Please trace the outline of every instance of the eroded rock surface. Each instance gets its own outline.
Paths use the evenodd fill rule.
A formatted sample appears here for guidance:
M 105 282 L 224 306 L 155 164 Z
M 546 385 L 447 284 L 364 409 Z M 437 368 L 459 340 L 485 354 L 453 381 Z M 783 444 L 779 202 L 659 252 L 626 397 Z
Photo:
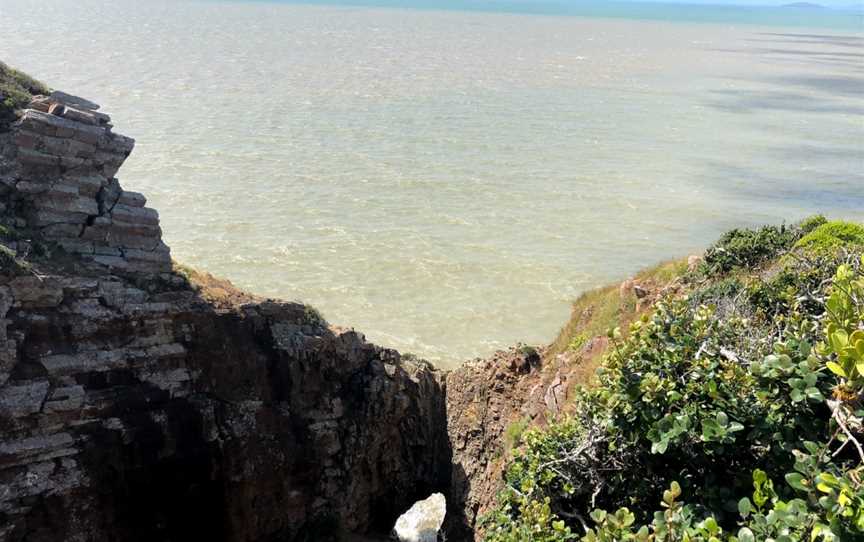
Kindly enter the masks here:
M 543 403 L 546 387 L 540 365 L 541 359 L 536 350 L 517 347 L 498 352 L 489 358 L 471 361 L 447 375 L 447 426 L 452 449 L 453 466 L 448 506 L 447 533 L 456 540 L 481 540 L 478 522 L 494 506 L 495 496 L 502 486 L 503 470 L 506 458 L 506 431 L 511 424 L 542 418 L 545 414 Z

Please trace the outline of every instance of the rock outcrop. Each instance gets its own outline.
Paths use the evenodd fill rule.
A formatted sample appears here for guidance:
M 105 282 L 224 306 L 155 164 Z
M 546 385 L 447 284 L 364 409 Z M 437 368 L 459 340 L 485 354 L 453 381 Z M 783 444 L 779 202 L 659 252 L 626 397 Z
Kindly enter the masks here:
M 215 289 L 195 276 L 172 269 L 168 248 L 162 242 L 157 213 L 146 207 L 143 195 L 122 190 L 115 175 L 135 142 L 112 131 L 110 118 L 85 99 L 59 94 L 35 100 L 8 132 L 0 135 L 0 433 L 0 541 L 202 540 L 224 541 L 326 540 L 344 533 L 388 532 L 405 504 L 449 487 L 451 473 L 443 377 L 426 365 L 402 361 L 398 353 L 369 344 L 358 332 L 330 327 L 307 306 L 259 299 L 222 284 Z
M 514 347 L 507 351 L 500 351 L 489 358 L 471 361 L 447 375 L 447 426 L 452 449 L 452 477 L 448 502 L 447 531 L 457 540 L 481 539 L 477 523 L 494 506 L 496 493 L 501 489 L 507 449 L 506 435 L 508 427 L 536 420 L 542 421 L 545 415 L 544 395 L 551 386 L 545 379 L 539 353 L 532 348 Z
M 112 132 L 109 116 L 92 109 L 96 105 L 59 92 L 49 97 L 40 97 L 34 100 L 13 129 L 12 144 L 6 146 L 0 169 L 5 189 L 3 201 L 7 219 L 14 219 L 13 226 L 36 232 L 36 237 L 54 242 L 68 252 L 116 269 L 151 272 L 171 271 L 169 248 L 162 242 L 157 211 L 145 207 L 146 200 L 142 194 L 122 190 L 115 175 L 134 147 L 134 140 Z
M 480 520 L 495 508 L 497 493 L 503 488 L 505 469 L 523 431 L 532 426 L 544 426 L 548 421 L 573 411 L 573 387 L 587 379 L 582 361 L 601 355 L 606 346 L 606 338 L 592 338 L 577 349 L 553 356 L 548 348 L 537 350 L 531 347 L 519 346 L 497 352 L 488 358 L 470 361 L 448 374 L 446 382 L 447 424 L 452 456 L 451 480 L 446 527 L 449 536 L 456 540 L 482 540 L 483 536 Z

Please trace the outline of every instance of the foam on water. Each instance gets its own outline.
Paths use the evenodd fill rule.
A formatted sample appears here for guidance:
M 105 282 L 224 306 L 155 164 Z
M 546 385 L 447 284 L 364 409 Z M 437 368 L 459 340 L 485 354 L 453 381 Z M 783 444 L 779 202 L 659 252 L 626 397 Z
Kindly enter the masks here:
M 0 58 L 66 90 L 95 99 L 114 115 L 119 132 L 135 137 L 139 145 L 119 175 L 125 187 L 144 192 L 161 214 L 166 237 L 176 259 L 226 277 L 258 293 L 310 302 L 333 323 L 354 325 L 374 340 L 450 364 L 518 341 L 549 342 L 568 316 L 568 302 L 584 289 L 621 278 L 656 261 L 698 251 L 729 227 L 793 220 L 815 212 L 864 220 L 864 39 L 860 31 L 655 22 L 619 19 L 233 2 L 81 2 L 0 0 Z

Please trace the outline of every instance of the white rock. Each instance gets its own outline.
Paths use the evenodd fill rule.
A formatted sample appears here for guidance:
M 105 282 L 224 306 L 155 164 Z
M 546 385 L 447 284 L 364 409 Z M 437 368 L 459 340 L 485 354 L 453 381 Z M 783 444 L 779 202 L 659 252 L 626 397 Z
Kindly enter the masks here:
M 399 517 L 394 527 L 394 531 L 399 541 L 404 542 L 437 542 L 438 533 L 443 523 L 446 511 L 446 498 L 440 493 L 434 493 L 429 498 L 417 502 L 405 513 Z

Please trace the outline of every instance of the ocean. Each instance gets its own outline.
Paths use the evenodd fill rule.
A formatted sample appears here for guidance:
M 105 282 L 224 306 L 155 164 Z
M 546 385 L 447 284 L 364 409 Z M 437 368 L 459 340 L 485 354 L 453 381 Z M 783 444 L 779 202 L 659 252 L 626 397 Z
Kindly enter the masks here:
M 374 341 L 450 366 L 518 342 L 549 343 L 569 316 L 569 302 L 586 289 L 619 280 L 658 261 L 699 252 L 730 227 L 794 221 L 817 211 L 836 218 L 864 220 L 864 35 L 861 14 L 833 10 L 696 6 L 662 4 L 420 1 L 410 6 L 388 0 L 341 4 L 221 1 L 0 0 L 0 59 L 60 89 L 95 100 L 113 116 L 117 131 L 137 139 L 137 148 L 118 175 L 125 188 L 143 192 L 160 212 L 165 236 L 176 260 L 227 278 L 255 293 L 311 303 L 333 324 L 356 327 Z

